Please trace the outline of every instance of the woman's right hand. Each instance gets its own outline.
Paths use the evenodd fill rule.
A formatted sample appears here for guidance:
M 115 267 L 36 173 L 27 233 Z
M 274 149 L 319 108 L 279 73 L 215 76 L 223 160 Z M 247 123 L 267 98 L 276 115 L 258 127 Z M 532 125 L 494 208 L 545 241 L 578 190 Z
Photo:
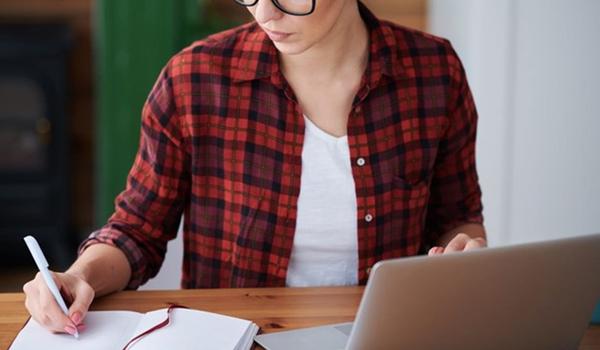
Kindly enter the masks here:
M 65 315 L 58 305 L 40 273 L 37 274 L 34 279 L 28 282 L 23 286 L 23 290 L 26 296 L 25 305 L 34 320 L 47 329 L 53 332 L 74 334 L 76 329 L 82 332 L 85 328 L 83 321 L 90 305 L 94 298 L 95 293 L 92 287 L 83 279 L 72 273 L 51 273 L 67 305 L 71 304 L 69 308 L 69 316 Z

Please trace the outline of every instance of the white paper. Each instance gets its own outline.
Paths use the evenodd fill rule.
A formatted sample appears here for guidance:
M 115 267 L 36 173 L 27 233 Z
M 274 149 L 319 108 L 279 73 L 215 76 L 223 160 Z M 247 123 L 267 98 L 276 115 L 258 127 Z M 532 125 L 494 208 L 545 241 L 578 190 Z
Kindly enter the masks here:
M 162 322 L 167 318 L 167 309 L 161 309 L 144 314 L 127 311 L 89 311 L 85 319 L 86 329 L 80 333 L 79 340 L 68 334 L 54 334 L 45 329 L 31 318 L 8 350 L 93 350 L 122 349 L 131 339 Z M 135 342 L 129 349 L 134 350 L 193 349 L 236 350 L 246 350 L 251 348 L 253 336 L 258 332 L 258 327 L 250 321 L 197 310 L 176 308 L 172 310 L 169 324 L 165 327 L 154 331 Z
M 84 322 L 86 325 L 86 331 L 80 332 L 78 340 L 73 335 L 65 334 L 55 334 L 45 329 L 34 320 L 30 319 L 27 324 L 21 331 L 9 350 L 37 350 L 41 349 L 48 350 L 97 350 L 120 349 L 127 343 L 135 329 L 142 315 L 141 313 L 126 311 L 92 311 L 87 313 Z
M 142 338 L 129 349 L 134 350 L 160 350 L 172 348 L 181 349 L 197 349 L 232 350 L 238 348 L 238 344 L 250 326 L 252 322 L 244 320 L 202 311 L 177 308 L 171 311 L 171 322 L 168 326 L 153 332 Z M 140 321 L 134 333 L 138 335 L 166 319 L 166 309 L 146 313 Z

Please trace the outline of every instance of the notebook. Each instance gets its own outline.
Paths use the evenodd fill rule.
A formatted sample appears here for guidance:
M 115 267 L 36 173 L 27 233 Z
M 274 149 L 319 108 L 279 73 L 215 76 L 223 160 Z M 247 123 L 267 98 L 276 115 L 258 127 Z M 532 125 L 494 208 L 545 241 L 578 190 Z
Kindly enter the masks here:
M 130 340 L 167 319 L 167 309 L 161 309 L 145 313 L 141 313 L 129 311 L 89 311 L 85 319 L 86 329 L 80 333 L 79 340 L 68 334 L 54 334 L 45 329 L 34 320 L 30 319 L 14 341 L 9 350 L 36 350 L 42 348 L 46 350 L 91 350 L 122 349 Z M 252 346 L 253 338 L 258 332 L 259 327 L 250 321 L 218 314 L 196 310 L 179 308 L 171 311 L 169 324 L 144 336 L 128 347 L 129 350 L 172 349 L 187 349 L 248 350 Z

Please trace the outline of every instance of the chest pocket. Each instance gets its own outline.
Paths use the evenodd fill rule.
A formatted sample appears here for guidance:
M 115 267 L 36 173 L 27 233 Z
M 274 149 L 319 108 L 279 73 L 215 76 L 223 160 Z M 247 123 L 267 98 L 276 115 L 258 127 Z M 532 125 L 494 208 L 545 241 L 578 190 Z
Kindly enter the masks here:
M 390 190 L 392 203 L 381 210 L 385 213 L 385 219 L 382 226 L 377 232 L 377 243 L 378 259 L 388 259 L 406 256 L 410 256 L 418 254 L 423 238 L 423 233 L 425 226 L 425 217 L 427 213 L 427 205 L 429 201 L 429 180 L 424 180 L 414 184 L 401 177 L 395 176 L 392 181 L 391 189 Z

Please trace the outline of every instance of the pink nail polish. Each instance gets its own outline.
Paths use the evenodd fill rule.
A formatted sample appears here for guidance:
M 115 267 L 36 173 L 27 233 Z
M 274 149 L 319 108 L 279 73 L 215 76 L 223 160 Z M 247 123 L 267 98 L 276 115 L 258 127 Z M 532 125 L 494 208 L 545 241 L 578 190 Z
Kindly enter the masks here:
M 76 333 L 76 329 L 74 327 L 70 326 L 65 326 L 64 330 L 68 333 L 72 335 L 74 335 Z
M 75 312 L 71 317 L 71 319 L 75 325 L 78 325 L 80 323 L 81 319 L 81 314 L 79 312 Z

